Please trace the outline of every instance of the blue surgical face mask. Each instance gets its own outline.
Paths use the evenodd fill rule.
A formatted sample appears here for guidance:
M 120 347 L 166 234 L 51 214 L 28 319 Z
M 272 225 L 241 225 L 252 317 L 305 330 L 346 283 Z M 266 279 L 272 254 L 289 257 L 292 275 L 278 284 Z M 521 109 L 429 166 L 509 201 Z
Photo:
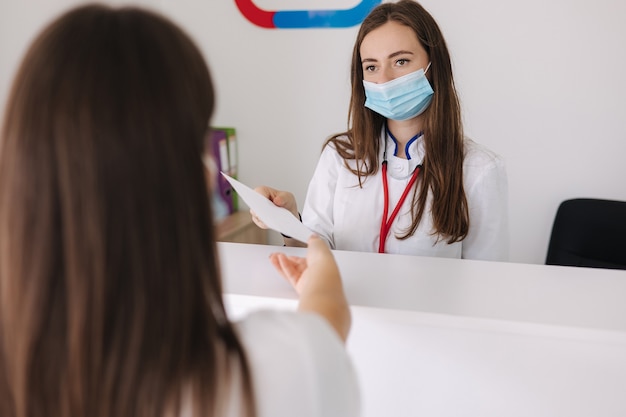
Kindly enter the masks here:
M 365 106 L 385 117 L 389 119 L 400 121 L 407 120 L 417 116 L 424 112 L 430 104 L 434 92 L 429 82 L 425 76 L 426 71 L 430 68 L 430 62 L 425 70 L 421 69 L 392 80 L 382 84 L 377 84 L 363 80 L 366 98 Z

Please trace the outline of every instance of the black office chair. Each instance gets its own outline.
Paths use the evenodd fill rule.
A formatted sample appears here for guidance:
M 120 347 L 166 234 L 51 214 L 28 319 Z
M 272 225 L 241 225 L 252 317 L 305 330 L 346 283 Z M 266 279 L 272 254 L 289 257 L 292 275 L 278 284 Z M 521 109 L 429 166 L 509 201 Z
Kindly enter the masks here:
M 558 209 L 554 222 L 547 254 L 546 264 L 617 269 L 626 269 L 626 202 L 596 199 L 572 199 L 562 202 Z

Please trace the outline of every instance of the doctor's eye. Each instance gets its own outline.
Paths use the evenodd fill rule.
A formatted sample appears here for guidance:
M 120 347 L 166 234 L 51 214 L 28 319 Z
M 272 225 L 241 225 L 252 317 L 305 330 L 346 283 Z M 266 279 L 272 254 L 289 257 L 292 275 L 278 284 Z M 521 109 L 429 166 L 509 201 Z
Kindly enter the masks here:
M 376 67 L 373 65 L 366 65 L 368 66 L 364 66 L 363 71 L 366 72 L 371 72 L 375 71 Z

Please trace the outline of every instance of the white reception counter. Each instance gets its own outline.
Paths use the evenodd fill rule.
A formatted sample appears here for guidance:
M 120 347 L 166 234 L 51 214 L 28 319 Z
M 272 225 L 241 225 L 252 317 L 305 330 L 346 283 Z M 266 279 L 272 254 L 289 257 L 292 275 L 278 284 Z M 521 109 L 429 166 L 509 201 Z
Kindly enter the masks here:
M 334 251 L 353 313 L 353 325 L 348 344 L 361 384 L 364 417 L 401 416 L 534 416 L 626 416 L 626 271 L 504 263 Z M 233 319 L 255 308 L 296 308 L 296 294 L 269 264 L 268 255 L 275 250 L 304 256 L 305 249 L 233 243 L 219 243 L 227 306 Z

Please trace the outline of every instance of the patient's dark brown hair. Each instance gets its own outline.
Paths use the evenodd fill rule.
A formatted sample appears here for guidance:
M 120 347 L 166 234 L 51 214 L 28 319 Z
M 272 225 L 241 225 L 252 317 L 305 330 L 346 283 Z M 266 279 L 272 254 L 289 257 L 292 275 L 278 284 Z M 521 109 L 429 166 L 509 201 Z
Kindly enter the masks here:
M 12 87 L 1 132 L 0 163 L 0 413 L 3 417 L 68 416 L 110 417 L 175 416 L 186 406 L 198 416 L 218 416 L 234 386 L 246 415 L 254 415 L 252 388 L 246 357 L 224 310 L 210 206 L 201 158 L 204 137 L 214 106 L 214 92 L 206 62 L 190 38 L 166 18 L 142 9 L 90 5 L 73 9 L 52 22 L 35 40 L 25 56 Z

